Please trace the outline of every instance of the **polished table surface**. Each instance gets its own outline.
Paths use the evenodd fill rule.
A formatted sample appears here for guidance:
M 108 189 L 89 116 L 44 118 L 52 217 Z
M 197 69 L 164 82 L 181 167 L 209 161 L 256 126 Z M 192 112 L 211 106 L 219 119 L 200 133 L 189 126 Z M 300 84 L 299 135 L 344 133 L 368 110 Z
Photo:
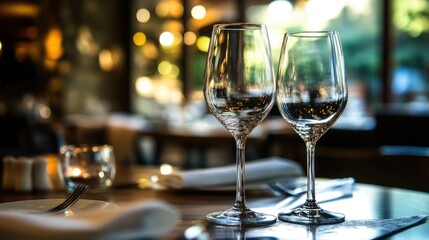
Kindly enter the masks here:
M 197 224 L 206 225 L 205 214 L 215 211 L 224 210 L 231 207 L 235 197 L 235 192 L 228 190 L 223 191 L 157 190 L 139 187 L 135 185 L 121 185 L 114 187 L 103 193 L 87 193 L 85 198 L 113 202 L 120 206 L 124 204 L 157 199 L 164 201 L 175 207 L 180 215 L 180 220 L 169 234 L 159 239 L 182 239 L 184 231 L 188 228 Z M 333 211 L 344 213 L 347 219 L 383 219 L 403 217 L 418 215 L 429 215 L 429 193 L 364 184 L 357 183 L 351 197 L 321 204 L 322 208 Z M 226 234 L 230 233 L 229 239 L 245 239 L 246 232 L 266 237 L 265 239 L 285 239 L 294 239 L 293 237 L 289 238 L 286 230 L 282 232 L 283 227 L 290 228 L 291 224 L 278 221 L 274 225 L 241 229 L 237 235 L 237 228 L 226 227 L 222 229 Z M 285 198 L 275 194 L 265 188 L 248 189 L 246 196 L 248 204 L 251 208 L 267 207 Z M 22 193 L 0 192 L 0 202 L 6 202 L 22 200 L 46 198 L 64 198 L 67 194 L 63 191 L 54 191 L 47 193 Z M 394 235 L 391 239 L 427 239 L 429 235 L 429 223 L 424 223 Z M 308 238 L 312 239 L 321 239 L 317 235 Z M 213 231 L 220 231 L 215 227 Z

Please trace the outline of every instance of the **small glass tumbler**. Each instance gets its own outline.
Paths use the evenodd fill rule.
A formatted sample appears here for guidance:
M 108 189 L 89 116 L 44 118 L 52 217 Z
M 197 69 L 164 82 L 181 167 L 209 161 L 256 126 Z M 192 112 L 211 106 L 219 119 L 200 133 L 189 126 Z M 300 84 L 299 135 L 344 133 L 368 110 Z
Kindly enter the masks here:
M 59 174 L 65 185 L 67 191 L 73 191 L 76 186 L 81 183 L 89 185 L 89 191 L 95 192 L 99 192 L 107 190 L 112 185 L 115 175 L 116 170 L 113 149 L 113 147 L 109 145 L 96 145 L 92 146 L 86 145 L 77 146 L 73 145 L 65 145 L 60 148 L 59 165 Z

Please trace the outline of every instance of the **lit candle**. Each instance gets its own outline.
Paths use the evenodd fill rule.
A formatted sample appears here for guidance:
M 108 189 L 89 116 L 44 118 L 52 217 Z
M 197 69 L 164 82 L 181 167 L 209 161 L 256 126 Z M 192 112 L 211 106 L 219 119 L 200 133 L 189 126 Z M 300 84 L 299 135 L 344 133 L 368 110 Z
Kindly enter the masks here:
M 72 177 L 81 177 L 82 173 L 81 169 L 77 167 L 70 167 L 68 171 L 68 175 Z

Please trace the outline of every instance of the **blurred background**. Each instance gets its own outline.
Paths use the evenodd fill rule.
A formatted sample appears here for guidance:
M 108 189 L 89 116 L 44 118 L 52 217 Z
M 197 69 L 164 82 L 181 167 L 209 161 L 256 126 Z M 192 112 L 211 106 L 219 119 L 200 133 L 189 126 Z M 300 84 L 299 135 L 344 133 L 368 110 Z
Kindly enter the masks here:
M 429 145 L 427 124 L 429 117 L 429 0 L 421 0 L 173 0 L 1 0 L 0 6 L 0 155 L 56 153 L 60 145 L 66 143 L 109 143 L 114 145 L 118 161 L 152 165 L 166 163 L 186 168 L 205 167 L 233 163 L 235 146 L 231 136 L 207 112 L 202 92 L 205 59 L 213 23 L 242 22 L 265 23 L 268 27 L 276 67 L 283 34 L 288 31 L 311 30 L 337 30 L 342 39 L 349 90 L 349 102 L 341 119 L 318 143 L 317 177 L 355 176 L 358 181 L 429 191 L 425 177 L 429 175 Z M 248 160 L 275 155 L 294 159 L 305 166 L 304 144 L 280 117 L 276 105 L 267 120 L 249 137 Z

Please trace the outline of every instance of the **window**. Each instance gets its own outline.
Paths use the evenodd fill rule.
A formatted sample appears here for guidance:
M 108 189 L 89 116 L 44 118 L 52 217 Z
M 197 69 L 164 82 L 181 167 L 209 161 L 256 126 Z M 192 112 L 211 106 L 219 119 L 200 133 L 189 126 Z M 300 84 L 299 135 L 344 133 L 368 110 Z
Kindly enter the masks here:
M 272 43 L 273 54 L 275 61 L 279 58 L 279 52 L 284 32 L 310 30 L 334 30 L 339 32 L 342 42 L 346 68 L 346 74 L 350 91 L 348 104 L 345 114 L 352 114 L 354 118 L 355 116 L 367 116 L 371 106 L 379 102 L 380 82 L 379 72 L 381 57 L 380 50 L 381 34 L 381 1 L 375 0 L 345 1 L 327 1 L 319 0 L 297 1 L 293 3 L 285 0 L 276 0 L 265 4 L 249 5 L 246 11 L 246 15 L 249 21 L 263 22 L 267 24 L 270 30 L 270 36 Z
M 178 110 L 185 103 L 190 103 L 192 99 L 202 100 L 202 84 L 206 52 L 213 24 L 221 22 L 232 22 L 243 21 L 264 23 L 268 26 L 276 67 L 284 32 L 304 30 L 335 30 L 340 33 L 344 52 L 350 95 L 346 113 L 355 116 L 371 116 L 387 103 L 412 103 L 416 105 L 427 102 L 428 88 L 429 45 L 427 45 L 429 28 L 429 0 L 400 1 L 354 0 L 329 1 L 325 0 L 298 0 L 294 1 L 282 0 L 210 0 L 206 1 L 190 0 L 165 0 L 159 1 L 135 0 L 132 7 L 132 32 L 134 43 L 131 53 L 132 65 L 133 110 L 154 118 L 159 116 L 150 116 L 158 109 Z M 394 63 L 390 70 L 392 79 L 384 79 L 382 71 L 390 62 Z M 386 38 L 394 46 L 390 55 L 383 54 Z M 386 37 L 386 27 L 391 26 L 394 34 Z M 391 12 L 386 7 L 386 3 L 392 3 Z M 388 18 L 389 24 L 384 24 L 383 20 Z M 383 56 L 392 56 L 385 60 Z
M 394 0 L 392 8 L 392 25 L 394 30 L 393 35 L 394 39 L 393 46 L 394 70 L 393 70 L 391 87 L 393 104 L 404 106 L 412 111 L 427 111 L 429 87 L 429 44 L 429 1 L 425 0 L 418 0 L 406 1 Z

